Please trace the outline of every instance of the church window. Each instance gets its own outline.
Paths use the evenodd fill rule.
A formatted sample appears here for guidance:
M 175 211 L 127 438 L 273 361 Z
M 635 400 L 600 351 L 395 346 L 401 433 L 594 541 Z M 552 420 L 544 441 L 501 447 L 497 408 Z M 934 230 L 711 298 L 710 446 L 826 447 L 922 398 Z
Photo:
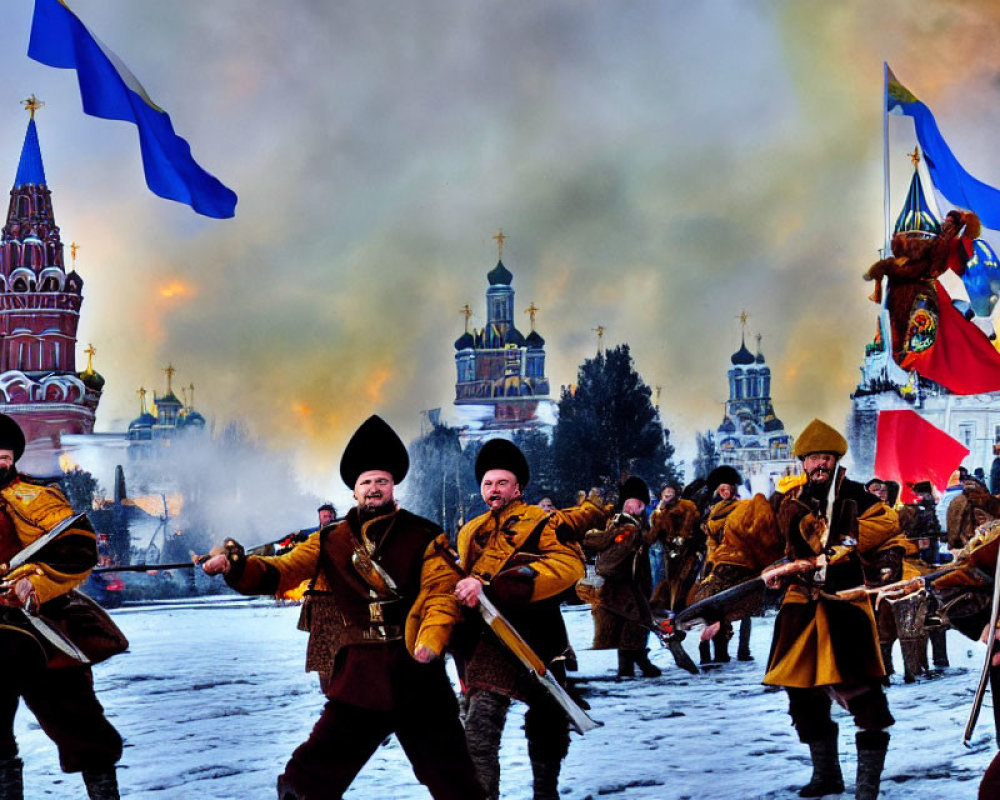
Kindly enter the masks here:
M 960 426 L 960 439 L 966 448 L 972 449 L 972 445 L 974 436 L 974 425 L 970 423 L 965 423 Z

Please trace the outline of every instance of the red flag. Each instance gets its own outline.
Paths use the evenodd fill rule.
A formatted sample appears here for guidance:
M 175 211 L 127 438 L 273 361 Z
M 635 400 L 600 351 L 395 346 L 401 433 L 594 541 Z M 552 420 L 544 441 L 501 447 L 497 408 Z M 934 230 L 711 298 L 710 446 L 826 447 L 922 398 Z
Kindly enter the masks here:
M 877 437 L 874 469 L 875 475 L 884 480 L 894 480 L 901 484 L 901 502 L 909 502 L 915 498 L 907 484 L 927 480 L 941 492 L 945 489 L 950 475 L 970 452 L 966 447 L 946 433 L 928 422 L 912 410 L 880 411 L 877 424 Z
M 939 310 L 939 323 L 934 343 L 924 351 L 907 353 L 901 364 L 904 369 L 915 370 L 921 375 L 945 387 L 957 395 L 964 395 L 1000 391 L 1000 355 L 987 336 L 974 324 L 963 317 L 954 307 L 948 294 L 938 281 L 937 290 Z

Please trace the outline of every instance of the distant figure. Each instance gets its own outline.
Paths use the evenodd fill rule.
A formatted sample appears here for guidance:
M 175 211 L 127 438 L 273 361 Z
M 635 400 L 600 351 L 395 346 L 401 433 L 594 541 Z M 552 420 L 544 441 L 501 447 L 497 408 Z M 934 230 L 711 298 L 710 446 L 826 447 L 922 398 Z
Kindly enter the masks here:
M 543 509 L 548 512 L 554 511 L 555 507 L 554 503 L 550 497 L 544 497 L 539 500 L 538 505 Z

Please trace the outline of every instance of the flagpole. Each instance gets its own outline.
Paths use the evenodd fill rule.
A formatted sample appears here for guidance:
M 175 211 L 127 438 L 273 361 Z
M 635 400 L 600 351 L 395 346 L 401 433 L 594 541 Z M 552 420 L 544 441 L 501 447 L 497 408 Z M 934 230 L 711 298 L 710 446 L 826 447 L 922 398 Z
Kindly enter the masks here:
M 884 244 L 883 258 L 888 257 L 890 250 L 890 193 L 889 158 L 888 116 L 886 102 L 888 87 L 888 67 L 887 62 L 883 62 L 883 93 L 880 100 L 883 125 L 883 155 L 884 177 Z

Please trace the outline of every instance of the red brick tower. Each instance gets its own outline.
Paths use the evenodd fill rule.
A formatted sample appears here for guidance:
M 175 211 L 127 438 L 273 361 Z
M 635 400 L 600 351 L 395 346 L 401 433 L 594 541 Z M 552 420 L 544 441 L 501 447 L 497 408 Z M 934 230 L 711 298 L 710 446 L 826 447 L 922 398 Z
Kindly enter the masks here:
M 83 281 L 75 271 L 65 272 L 63 246 L 52 210 L 51 193 L 47 186 L 33 113 L 43 105 L 33 97 L 24 102 L 30 117 L 6 220 L 0 239 L 0 411 L 14 417 L 22 426 L 31 449 L 58 447 L 60 434 L 92 433 L 104 379 L 93 370 L 90 358 L 85 372 L 77 374 L 75 354 Z

